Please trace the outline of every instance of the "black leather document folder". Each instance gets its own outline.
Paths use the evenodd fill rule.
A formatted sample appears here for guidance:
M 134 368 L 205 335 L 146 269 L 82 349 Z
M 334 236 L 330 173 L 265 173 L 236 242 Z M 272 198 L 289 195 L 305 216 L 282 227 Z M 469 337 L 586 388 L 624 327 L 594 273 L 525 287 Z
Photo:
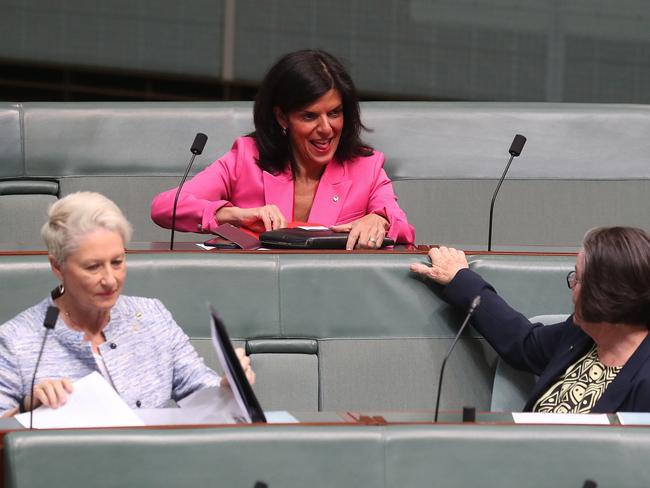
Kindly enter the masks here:
M 308 229 L 297 227 L 279 229 L 262 233 L 259 238 L 263 247 L 274 248 L 318 249 L 345 249 L 348 237 L 348 233 L 335 232 L 329 229 Z M 394 241 L 390 238 L 383 238 L 382 247 L 394 245 Z

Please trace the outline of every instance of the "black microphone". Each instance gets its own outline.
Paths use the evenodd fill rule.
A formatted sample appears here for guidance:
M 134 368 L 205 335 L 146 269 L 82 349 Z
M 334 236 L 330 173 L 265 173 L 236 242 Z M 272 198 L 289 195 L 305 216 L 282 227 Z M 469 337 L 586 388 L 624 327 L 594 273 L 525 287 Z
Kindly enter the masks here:
M 434 422 L 438 421 L 439 406 L 441 395 L 442 382 L 446 363 L 462 333 L 466 327 L 473 313 L 480 304 L 481 298 L 477 295 L 472 301 L 466 317 L 453 341 L 442 362 L 440 370 L 437 395 L 435 409 Z
M 262 481 L 257 481 L 254 486 L 254 488 L 268 488 L 268 484 Z
M 190 149 L 192 156 L 187 167 L 184 175 L 181 181 L 175 196 L 173 207 L 171 229 L 170 250 L 173 250 L 174 246 L 174 237 L 176 217 L 177 207 L 177 203 L 183 186 L 186 180 L 196 156 L 201 154 L 207 141 L 207 135 L 201 133 L 197 133 Z
M 493 210 L 497 194 L 504 180 L 513 159 L 520 155 L 526 142 L 526 137 L 518 133 L 514 138 L 509 150 L 510 158 L 494 192 L 490 206 L 489 223 L 488 251 L 491 251 L 492 243 L 493 213 Z
M 582 488 L 597 488 L 598 485 L 597 484 L 595 481 L 587 479 L 588 480 L 585 480 Z
M 31 384 L 30 395 L 30 430 L 33 430 L 33 415 L 34 393 L 35 381 L 38 369 L 46 341 L 50 330 L 54 329 L 59 313 L 59 309 L 54 306 L 48 306 L 43 323 L 43 325 L 46 329 L 35 367 Z

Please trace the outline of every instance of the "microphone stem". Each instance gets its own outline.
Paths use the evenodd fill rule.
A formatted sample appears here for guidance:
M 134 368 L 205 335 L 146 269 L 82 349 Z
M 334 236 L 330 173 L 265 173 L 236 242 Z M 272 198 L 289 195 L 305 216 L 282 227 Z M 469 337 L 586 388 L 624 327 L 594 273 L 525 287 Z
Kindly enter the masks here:
M 436 401 L 434 417 L 434 422 L 437 423 L 438 421 L 439 407 L 441 395 L 442 381 L 443 381 L 444 371 L 447 361 L 460 337 L 467 325 L 476 307 L 471 307 L 462 324 L 451 345 L 443 359 L 440 371 Z
M 515 156 L 512 154 L 501 177 L 498 183 L 492 198 L 490 207 L 489 220 L 489 228 L 488 247 L 488 251 L 492 251 L 492 238 L 493 216 L 493 211 L 496 198 L 500 188 L 504 180 L 510 166 Z
M 174 246 L 174 238 L 176 218 L 177 206 L 178 200 L 183 186 L 186 180 L 195 158 L 197 154 L 193 154 L 185 172 L 175 196 L 173 207 L 172 216 L 171 231 L 170 248 L 173 252 Z
M 32 430 L 33 428 L 33 417 L 34 395 L 34 389 L 35 385 L 36 373 L 38 369 L 44 349 L 45 344 L 49 333 L 50 328 L 46 328 L 46 329 L 42 343 L 36 363 L 34 373 L 32 380 L 30 392 L 30 425 L 29 429 Z

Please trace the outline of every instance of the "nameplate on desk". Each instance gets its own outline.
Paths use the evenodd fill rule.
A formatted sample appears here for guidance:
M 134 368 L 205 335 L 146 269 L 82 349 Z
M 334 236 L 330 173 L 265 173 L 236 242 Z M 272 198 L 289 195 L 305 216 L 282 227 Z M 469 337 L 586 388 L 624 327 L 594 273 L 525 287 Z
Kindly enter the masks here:
M 621 425 L 650 425 L 650 413 L 640 412 L 618 412 L 616 415 L 618 420 Z
M 514 423 L 519 424 L 551 424 L 574 425 L 578 424 L 587 425 L 609 425 L 610 423 L 606 414 L 581 414 L 543 413 L 521 412 L 513 412 L 512 415 Z

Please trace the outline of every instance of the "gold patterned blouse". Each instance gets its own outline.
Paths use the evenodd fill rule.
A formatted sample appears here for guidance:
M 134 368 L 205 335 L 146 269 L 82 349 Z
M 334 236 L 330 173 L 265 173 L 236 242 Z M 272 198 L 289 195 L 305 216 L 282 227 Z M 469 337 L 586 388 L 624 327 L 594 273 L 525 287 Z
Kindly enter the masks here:
M 590 413 L 597 402 L 622 368 L 621 366 L 606 366 L 601 363 L 597 354 L 596 344 L 590 350 L 573 364 L 569 366 L 565 372 L 537 401 L 533 407 L 533 412 L 556 413 Z

